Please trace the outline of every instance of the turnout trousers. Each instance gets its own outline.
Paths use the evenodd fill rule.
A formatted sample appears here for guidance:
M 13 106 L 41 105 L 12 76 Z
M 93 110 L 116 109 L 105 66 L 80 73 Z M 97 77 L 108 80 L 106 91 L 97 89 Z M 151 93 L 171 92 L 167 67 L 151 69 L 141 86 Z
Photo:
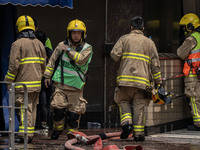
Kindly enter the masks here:
M 33 137 L 35 128 L 36 117 L 37 105 L 39 101 L 39 92 L 35 92 L 31 93 L 28 93 L 28 103 L 27 120 L 28 118 L 27 123 L 28 127 L 27 128 L 28 135 L 29 137 Z M 17 111 L 19 122 L 19 132 L 23 134 L 20 134 L 20 136 L 23 136 L 24 130 L 24 121 L 26 121 L 24 117 L 25 109 L 23 109 L 24 105 L 24 94 L 16 94 L 16 103 L 15 103 L 17 107 L 21 107 L 22 108 L 17 110 Z
M 186 82 L 185 85 L 185 93 L 188 98 L 190 98 L 191 113 L 193 118 L 194 125 L 198 127 L 200 127 L 200 82 Z
M 149 105 L 150 100 L 149 99 L 145 97 L 145 90 L 133 87 L 117 87 L 116 86 L 114 99 L 117 104 L 118 104 L 120 112 L 121 126 L 123 126 L 127 121 L 129 124 L 133 124 L 133 135 L 136 136 L 140 135 L 144 135 L 145 118 L 144 111 L 145 107 Z M 132 112 L 131 105 L 133 105 L 133 115 Z
M 81 119 L 81 114 L 84 114 L 86 110 L 86 106 L 87 102 L 83 97 L 83 90 L 78 90 L 60 89 L 58 84 L 57 86 L 56 84 L 55 91 L 52 96 L 52 99 L 51 106 L 53 110 L 53 114 L 54 130 L 62 131 L 64 129 L 64 125 L 65 119 L 67 119 L 68 131 L 68 133 L 72 131 L 77 131 L 79 127 L 80 117 Z M 67 116 L 67 118 L 64 117 Z

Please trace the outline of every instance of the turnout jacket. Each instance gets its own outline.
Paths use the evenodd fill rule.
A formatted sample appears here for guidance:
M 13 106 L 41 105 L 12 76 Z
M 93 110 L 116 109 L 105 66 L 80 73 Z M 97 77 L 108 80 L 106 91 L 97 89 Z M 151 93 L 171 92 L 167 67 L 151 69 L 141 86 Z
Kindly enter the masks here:
M 117 82 L 118 86 L 122 86 L 135 87 L 142 89 L 145 89 L 150 86 L 151 83 L 154 79 L 154 83 L 157 84 L 161 83 L 161 79 L 160 64 L 159 58 L 156 47 L 153 41 L 148 38 L 144 36 L 143 32 L 139 30 L 132 30 L 129 34 L 123 35 L 117 42 L 113 48 L 111 52 L 111 56 L 114 61 L 120 61 L 120 66 L 118 72 L 117 78 Z
M 44 45 L 36 38 L 20 38 L 13 42 L 12 44 L 10 54 L 9 65 L 7 73 L 5 77 L 5 81 L 20 83 L 26 84 L 29 93 L 30 92 L 39 92 L 41 88 L 41 82 L 42 76 L 44 72 L 46 64 L 46 53 Z M 17 85 L 16 84 L 15 89 L 17 93 L 23 93 L 24 91 L 23 86 L 21 85 Z
M 84 42 L 81 43 L 81 44 L 83 48 L 78 52 L 76 51 L 77 45 L 71 45 L 73 44 L 69 41 L 67 42 L 69 43 L 68 46 L 72 49 L 68 52 L 64 52 L 62 59 L 62 60 L 64 63 L 64 74 L 64 85 L 59 87 L 63 88 L 61 89 L 75 90 L 79 89 L 79 90 L 83 88 L 84 83 L 85 82 L 80 79 L 79 74 L 84 80 L 84 78 L 83 73 L 86 73 L 89 62 L 90 63 L 92 55 L 92 46 Z M 55 84 L 60 84 L 61 82 L 61 77 L 60 73 L 61 67 L 61 62 L 59 62 L 59 64 L 57 68 L 55 68 L 55 63 L 62 51 L 63 47 L 65 47 L 65 41 L 61 41 L 55 49 L 46 67 L 44 75 L 45 78 L 49 78 L 54 77 L 51 79 L 55 81 Z M 78 67 L 74 67 L 71 63 L 72 60 L 73 62 Z M 53 76 L 53 74 L 54 70 L 55 72 Z M 81 70 L 83 71 L 81 73 L 80 70 Z M 79 69 L 76 68 L 79 67 Z M 83 69 L 84 67 L 84 70 L 81 69 Z
M 192 32 L 188 34 L 186 39 L 185 39 L 183 43 L 177 50 L 177 54 L 182 60 L 186 60 L 191 52 L 191 51 L 195 49 L 196 46 L 197 48 L 197 44 L 198 44 L 196 39 L 195 37 L 199 38 L 197 37 L 199 36 L 193 36 L 194 33 L 196 33 L 196 32 Z M 195 82 L 199 81 L 199 78 L 198 80 L 197 75 L 192 73 L 192 71 L 190 71 L 188 76 L 185 76 L 185 82 Z M 200 36 L 199 37 L 200 39 Z

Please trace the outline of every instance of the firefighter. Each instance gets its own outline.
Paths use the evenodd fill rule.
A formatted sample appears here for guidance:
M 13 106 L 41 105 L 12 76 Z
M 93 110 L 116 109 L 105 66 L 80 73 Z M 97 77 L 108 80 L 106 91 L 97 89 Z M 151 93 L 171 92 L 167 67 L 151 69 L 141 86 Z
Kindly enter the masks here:
M 41 82 L 42 74 L 44 73 L 46 64 L 46 54 L 45 49 L 43 45 L 36 37 L 34 33 L 35 29 L 34 22 L 31 17 L 26 15 L 21 15 L 18 19 L 16 23 L 16 27 L 18 35 L 18 37 L 16 41 L 12 43 L 12 48 L 11 46 L 9 65 L 7 73 L 5 77 L 5 81 L 8 81 L 18 83 L 22 83 L 27 86 L 28 94 L 28 131 L 28 140 L 29 144 L 32 140 L 35 126 L 36 111 L 37 105 L 39 101 L 39 94 L 41 87 Z M 16 102 L 15 103 L 17 107 L 24 107 L 24 90 L 22 85 L 15 85 Z M 23 142 L 24 124 L 24 109 L 17 109 L 20 121 L 19 126 L 19 142 Z M 8 85 L 8 90 L 10 89 L 10 85 Z
M 44 82 L 44 77 L 42 77 L 41 85 L 41 89 L 39 97 L 39 104 L 37 106 L 36 124 L 35 128 L 36 130 L 39 129 L 43 130 L 43 132 L 48 132 L 49 126 L 48 126 L 50 122 L 51 115 L 50 110 L 51 97 L 52 91 L 52 83 L 47 89 Z M 53 52 L 53 50 L 48 47 L 45 46 L 45 44 L 47 37 L 45 33 L 45 32 L 38 30 L 35 33 L 36 37 L 42 42 L 45 47 L 47 57 L 46 61 L 48 64 L 48 61 L 50 58 Z
M 130 20 L 130 24 L 131 32 L 119 38 L 119 39 L 112 49 L 111 54 L 112 59 L 117 62 L 120 61 L 120 66 L 118 72 L 116 81 L 118 86 L 115 89 L 114 101 L 118 104 L 120 112 L 122 131 L 120 138 L 124 139 L 128 138 L 129 134 L 133 132 L 134 141 L 145 141 L 144 129 L 145 121 L 144 110 L 145 106 L 149 106 L 150 99 L 145 96 L 147 87 L 149 87 L 152 80 L 156 85 L 161 84 L 161 77 L 159 57 L 157 51 L 156 47 L 153 41 L 148 38 L 144 36 L 143 32 L 144 28 L 144 22 L 141 16 L 136 16 Z M 131 103 L 133 103 L 133 116 L 131 110 Z
M 52 46 L 50 39 L 47 35 L 45 41 L 45 43 L 44 45 L 46 45 L 44 46 L 50 48 L 48 49 L 53 49 Z M 39 28 L 38 22 L 37 19 L 33 18 L 35 25 L 35 32 L 40 31 Z
M 51 140 L 57 140 L 64 129 L 65 115 L 67 115 L 68 124 L 68 136 L 71 131 L 77 131 L 79 127 L 80 117 L 81 119 L 81 114 L 84 114 L 86 110 L 86 106 L 87 102 L 83 97 L 83 89 L 86 82 L 87 76 L 88 66 L 91 60 L 92 56 L 92 46 L 85 42 L 86 34 L 86 27 L 84 23 L 77 19 L 70 22 L 67 27 L 67 39 L 59 43 L 55 49 L 51 57 L 47 66 L 44 74 L 46 87 L 48 87 L 51 77 L 54 82 L 55 92 L 53 93 L 52 98 L 51 106 L 53 110 L 53 131 L 51 135 Z M 56 64 L 59 62 L 58 67 Z
M 184 29 L 186 38 L 182 44 L 177 50 L 177 54 L 181 59 L 185 61 L 183 69 L 183 72 L 185 76 L 184 83 L 185 81 L 185 95 L 190 99 L 191 113 L 193 117 L 193 123 L 194 125 L 192 130 L 200 130 L 200 79 L 200 30 L 200 25 L 198 16 L 192 13 L 188 13 L 181 18 L 180 23 L 179 21 L 180 26 L 183 26 L 183 31 Z M 190 126 L 189 129 L 191 128 Z

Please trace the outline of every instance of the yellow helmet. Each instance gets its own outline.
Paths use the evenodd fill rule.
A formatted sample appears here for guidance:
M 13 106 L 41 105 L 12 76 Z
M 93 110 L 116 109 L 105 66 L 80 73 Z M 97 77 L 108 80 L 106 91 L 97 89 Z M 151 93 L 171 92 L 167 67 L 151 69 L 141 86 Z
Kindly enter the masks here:
M 192 13 L 187 13 L 189 14 L 184 15 L 181 19 L 179 23 L 179 25 L 184 25 L 185 26 L 187 31 L 191 32 L 192 31 L 198 27 L 200 26 L 199 19 L 200 18 L 196 15 Z
M 16 23 L 16 25 L 18 32 L 21 32 L 23 30 L 30 29 L 34 31 L 35 31 L 35 27 L 33 19 L 29 16 L 25 15 L 23 15 L 19 17 Z
M 73 20 L 68 24 L 67 29 L 67 36 L 69 39 L 69 32 L 72 31 L 82 31 L 83 33 L 83 37 L 85 40 L 86 36 L 86 28 L 85 24 L 81 21 L 77 19 L 75 20 Z

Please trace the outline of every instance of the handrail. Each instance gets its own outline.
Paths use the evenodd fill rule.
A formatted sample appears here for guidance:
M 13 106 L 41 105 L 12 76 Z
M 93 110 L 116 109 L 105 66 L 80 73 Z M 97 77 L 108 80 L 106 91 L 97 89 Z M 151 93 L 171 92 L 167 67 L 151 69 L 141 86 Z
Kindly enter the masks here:
M 8 108 L 9 110 L 9 130 L 7 131 L 0 131 L 0 133 L 8 133 L 9 135 L 9 149 L 14 150 L 15 148 L 15 133 L 21 133 L 19 132 L 15 132 L 15 109 L 25 109 L 24 120 L 24 149 L 27 150 L 27 145 L 28 141 L 27 137 L 27 119 L 28 101 L 28 94 L 26 85 L 21 83 L 15 83 L 4 81 L 0 81 L 1 84 L 10 84 L 11 86 L 10 90 L 8 91 L 9 95 L 9 106 L 0 106 L 0 108 Z M 15 107 L 15 85 L 22 85 L 24 89 L 24 106 L 23 108 L 19 107 Z

